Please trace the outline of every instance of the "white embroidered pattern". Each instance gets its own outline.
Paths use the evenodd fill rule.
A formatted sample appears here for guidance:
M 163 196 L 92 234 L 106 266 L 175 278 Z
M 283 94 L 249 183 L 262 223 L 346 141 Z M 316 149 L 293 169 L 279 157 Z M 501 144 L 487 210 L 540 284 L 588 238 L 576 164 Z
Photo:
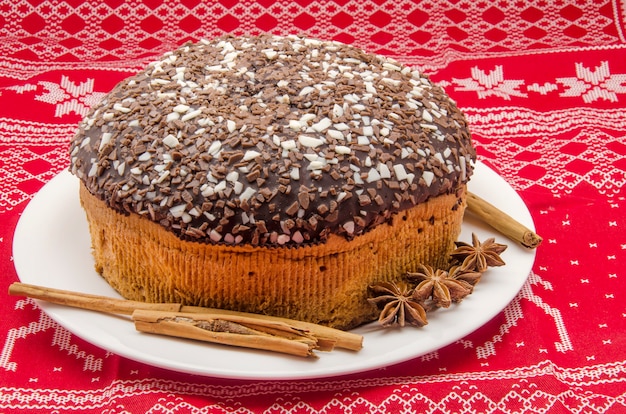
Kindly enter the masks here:
M 626 94 L 626 74 L 611 74 L 609 67 L 609 62 L 603 61 L 599 66 L 593 69 L 585 67 L 583 63 L 576 63 L 575 66 L 576 77 L 571 77 L 557 78 L 556 81 L 561 84 L 567 89 L 559 96 L 566 97 L 576 97 L 581 96 L 585 103 L 590 103 L 602 99 L 612 102 L 618 102 L 618 94 Z
M 493 340 L 487 342 L 481 346 L 476 347 L 476 354 L 479 359 L 483 359 L 496 354 L 495 344 L 502 341 L 502 339 L 509 331 L 512 327 L 517 325 L 517 321 L 524 316 L 520 304 L 521 299 L 526 299 L 541 308 L 547 315 L 553 319 L 560 341 L 554 343 L 555 349 L 559 352 L 573 351 L 573 347 L 563 319 L 559 310 L 545 303 L 542 298 L 533 291 L 532 285 L 542 285 L 545 289 L 552 290 L 551 283 L 542 280 L 540 276 L 532 271 L 528 280 L 523 287 L 519 295 L 505 308 L 504 313 L 506 322 L 500 326 L 500 333 L 494 336 Z
M 497 166 L 498 172 L 517 189 L 522 190 L 538 185 L 556 192 L 569 191 L 583 183 L 587 183 L 599 190 L 618 193 L 626 184 L 626 171 L 616 168 L 614 163 L 623 158 L 623 154 L 616 152 L 615 147 L 620 146 L 626 136 L 626 131 L 620 135 L 613 135 L 589 126 L 563 139 L 556 139 L 528 142 L 522 139 L 515 139 L 507 135 L 494 135 L 492 140 L 482 142 L 478 145 L 494 155 L 491 160 Z M 524 154 L 524 159 L 519 159 L 520 154 Z
M 523 97 L 527 97 L 527 94 L 520 92 L 519 87 L 524 84 L 524 80 L 504 80 L 503 67 L 498 65 L 488 73 L 477 67 L 471 67 L 471 78 L 465 78 L 461 79 L 453 78 L 453 82 L 459 86 L 454 89 L 456 91 L 475 91 L 480 99 L 485 99 L 494 96 L 499 97 L 506 100 L 510 100 L 512 96 Z
M 79 349 L 77 345 L 72 342 L 72 334 L 60 326 L 42 311 L 40 310 L 32 299 L 20 300 L 16 302 L 16 310 L 20 310 L 28 306 L 35 308 L 39 311 L 39 318 L 25 326 L 9 329 L 0 357 L 0 368 L 11 371 L 16 371 L 18 368 L 18 364 L 11 360 L 11 355 L 17 343 L 21 340 L 48 330 L 54 329 L 52 345 L 58 348 L 66 353 L 84 361 L 83 370 L 93 372 L 102 370 L 102 360 Z
M 471 77 L 467 78 L 453 78 L 454 92 L 476 92 L 479 99 L 485 99 L 495 97 L 510 101 L 512 97 L 525 98 L 529 97 L 528 92 L 534 92 L 544 96 L 559 91 L 559 83 L 565 90 L 559 93 L 560 98 L 574 98 L 581 97 L 584 103 L 591 103 L 601 99 L 613 102 L 619 102 L 618 94 L 626 94 L 626 73 L 611 74 L 608 61 L 603 61 L 599 66 L 593 69 L 585 67 L 583 63 L 575 63 L 575 69 L 576 77 L 557 77 L 554 81 L 546 80 L 542 85 L 536 82 L 526 87 L 523 93 L 525 81 L 521 79 L 506 79 L 502 65 L 496 65 L 494 69 L 488 71 L 475 66 L 470 69 Z
M 49 2 L 48 8 L 32 5 L 26 0 L 6 2 L 0 52 L 4 56 L 20 56 L 21 52 L 33 50 L 43 63 L 10 57 L 3 61 L 0 70 L 5 78 L 27 80 L 49 71 L 94 70 L 127 71 L 130 66 L 138 70 L 145 62 L 136 56 L 158 55 L 176 45 L 179 38 L 219 36 L 225 32 L 217 21 L 239 15 L 237 31 L 255 31 L 266 14 L 277 20 L 276 32 L 292 30 L 296 16 L 312 19 L 312 26 L 302 31 L 327 38 L 351 34 L 358 45 L 370 50 L 386 49 L 403 57 L 402 61 L 433 71 L 443 69 L 451 62 L 465 60 L 469 54 L 450 47 L 471 48 L 474 59 L 540 54 L 541 49 L 516 51 L 529 43 L 524 33 L 543 27 L 550 35 L 541 39 L 546 48 L 574 49 L 564 29 L 584 25 L 585 32 L 575 42 L 624 54 L 623 23 L 618 20 L 625 10 L 623 2 L 613 1 L 615 17 L 605 17 L 599 9 L 612 3 L 581 0 L 575 4 L 585 15 L 576 22 L 564 17 L 564 2 L 550 2 L 536 21 L 518 20 L 520 12 L 533 9 L 531 2 L 519 10 L 519 3 L 429 0 L 419 3 L 402 0 L 384 5 L 394 27 L 395 37 L 387 43 L 377 40 L 386 34 L 385 24 L 372 24 L 372 2 L 336 1 L 324 7 L 308 2 L 293 2 L 290 7 L 271 8 L 252 2 L 218 2 L 210 11 L 203 2 L 152 2 L 153 8 L 139 1 L 93 3 L 93 7 L 74 7 L 65 2 Z M 306 412 L 391 412 L 393 408 L 405 412 L 519 412 L 521 406 L 544 413 L 552 408 L 572 412 L 620 412 L 626 410 L 626 391 L 606 392 L 600 386 L 622 386 L 626 377 L 626 364 L 622 361 L 566 369 L 548 360 L 537 364 L 510 369 L 425 376 L 364 376 L 354 380 L 336 380 L 273 382 L 246 382 L 235 385 L 169 381 L 153 377 L 140 380 L 115 380 L 84 389 L 0 386 L 0 409 L 22 407 L 35 410 L 133 411 L 141 394 L 158 395 L 146 412 L 256 412 L 240 399 L 262 397 L 267 401 L 264 412 L 286 414 Z M 626 181 L 623 170 L 608 167 L 617 159 L 613 149 L 626 139 L 626 120 L 622 111 L 591 108 L 558 109 L 539 112 L 520 107 L 500 107 L 484 109 L 466 108 L 481 147 L 494 155 L 493 164 L 517 190 L 537 185 L 561 194 L 588 182 L 601 192 L 621 191 Z M 46 124 L 0 119 L 0 139 L 9 146 L 0 150 L 0 177 L 0 213 L 13 208 L 33 196 L 18 186 L 30 180 L 45 182 L 66 166 L 65 144 L 73 132 L 75 125 Z M 526 86 L 521 79 L 508 79 L 505 72 L 491 66 L 477 66 L 470 71 L 467 84 L 455 84 L 468 92 L 510 102 L 515 98 L 558 95 L 577 104 L 624 100 L 624 73 L 611 73 L 609 61 L 594 67 L 578 63 L 557 77 L 535 80 Z M 27 84 L 6 88 L 20 94 L 44 89 L 40 101 L 54 106 L 57 118 L 86 110 L 88 99 L 68 77 L 68 82 Z M 42 19 L 57 37 L 33 44 L 19 40 L 36 38 L 20 22 L 25 16 Z M 63 45 L 63 23 L 68 17 L 84 21 L 84 30 L 75 34 L 82 42 L 77 46 Z M 9 349 L 28 326 L 11 329 L 0 358 L 1 367 L 14 367 Z M 531 289 L 548 283 L 533 277 L 528 291 L 523 291 L 517 301 L 528 299 L 543 310 L 547 305 Z M 117 33 L 103 28 L 100 17 L 124 14 L 130 16 Z M 453 40 L 449 34 L 417 42 L 416 35 L 423 33 L 445 33 L 451 22 L 467 35 Z M 548 313 L 554 320 L 561 350 L 572 346 L 565 328 L 556 315 Z M 339 12 L 353 16 L 352 22 L 344 27 L 314 24 L 316 20 L 331 21 Z M 60 330 L 54 345 L 72 354 L 71 335 Z M 536 181 L 517 173 L 525 164 L 545 170 Z M 561 151 L 558 162 L 550 159 L 548 154 L 562 150 L 568 140 L 575 146 L 586 146 L 578 153 Z M 416 20 L 421 10 L 448 10 L 423 22 Z M 196 18 L 204 23 L 197 29 L 182 30 L 181 21 Z M 581 162 L 594 167 L 584 174 L 578 167 L 569 172 L 563 165 Z M 162 28 L 149 32 L 143 30 L 143 21 L 163 21 Z M 122 40 L 118 47 L 90 41 L 97 38 L 112 40 L 135 39 L 131 44 Z M 384 398 L 368 399 L 371 388 L 387 387 Z M 428 61 L 410 51 L 420 47 L 435 54 Z M 33 324 L 33 333 L 51 329 L 42 318 Z M 514 303 L 504 310 L 506 321 L 513 321 L 517 313 Z M 508 35 L 503 41 L 487 38 L 484 33 L 501 31 Z M 212 400 L 186 400 L 176 395 L 213 396 Z M 105 61 L 112 56 L 125 60 L 126 69 Z M 505 384 L 495 396 L 488 391 L 495 380 Z M 482 19 L 492 8 L 502 13 L 502 18 Z M 423 384 L 436 384 L 441 391 L 435 398 Z M 152 39 L 163 41 L 157 46 L 140 47 L 141 42 Z M 305 393 L 334 393 L 323 401 Z M 520 163 L 517 157 L 529 153 L 538 158 Z M 65 54 L 75 54 L 76 62 L 59 62 Z M 49 163 L 47 170 L 30 168 L 37 163 Z M 492 52 L 492 47 L 501 45 L 510 51 Z M 433 352 L 423 358 L 436 360 L 440 354 Z M 526 144 L 524 138 L 545 138 Z M 615 27 L 617 34 L 607 33 L 606 27 Z M 452 13 L 465 16 L 456 23 Z M 580 386 L 594 387 L 580 393 Z M 559 181 L 560 174 L 565 171 L 564 181 Z M 413 24 L 406 18 L 413 13 Z
M 546 47 L 560 47 L 576 42 L 583 45 L 606 45 L 619 43 L 619 33 L 611 34 L 604 29 L 612 24 L 621 27 L 614 17 L 603 14 L 604 1 L 580 0 L 574 5 L 569 2 L 545 2 L 540 6 L 533 3 L 487 2 L 436 0 L 383 2 L 345 0 L 318 4 L 307 2 L 290 2 L 289 7 L 263 2 L 244 2 L 224 1 L 211 3 L 162 1 L 153 3 L 134 0 L 123 2 L 94 2 L 72 6 L 66 3 L 52 4 L 47 7 L 35 6 L 27 0 L 15 0 L 6 4 L 2 14 L 6 23 L 0 29 L 0 33 L 5 39 L 0 45 L 0 55 L 9 56 L 25 51 L 35 53 L 44 61 L 54 61 L 67 54 L 82 62 L 134 58 L 154 51 L 158 54 L 177 46 L 181 39 L 219 36 L 228 33 L 256 33 L 269 31 L 279 34 L 302 32 L 318 37 L 353 42 L 368 50 L 375 51 L 385 49 L 399 55 L 412 55 L 414 50 L 426 50 L 439 57 L 460 50 L 471 50 L 473 54 L 492 53 L 494 49 L 512 51 L 525 50 L 529 44 L 538 42 Z M 52 34 L 45 42 L 27 42 L 43 24 L 46 21 L 46 31 Z M 63 41 L 70 36 L 80 41 L 75 44 Z M 571 17 L 571 12 L 584 14 L 584 19 Z M 74 28 L 69 34 L 66 26 Z
M 538 83 L 534 83 L 530 85 L 527 86 L 528 91 L 536 92 L 540 94 L 541 95 L 548 95 L 548 93 L 558 90 L 558 85 L 554 84 L 555 83 L 544 82 L 544 84 L 540 85 Z
M 103 92 L 94 92 L 94 79 L 90 78 L 84 82 L 77 85 L 72 81 L 66 75 L 62 75 L 60 84 L 44 81 L 39 82 L 39 85 L 43 86 L 46 91 L 34 97 L 35 100 L 49 103 L 55 105 L 55 117 L 61 117 L 73 112 L 81 116 L 85 116 L 91 106 L 97 103 L 107 94 Z
M 7 161 L 0 165 L 0 176 L 4 177 L 0 183 L 0 214 L 8 211 L 30 199 L 34 196 L 31 190 L 23 187 L 24 182 L 38 182 L 42 185 L 54 177 L 67 166 L 68 155 L 65 146 L 30 146 L 20 145 L 0 148 L 0 159 Z
M 451 374 L 442 373 L 435 376 L 392 377 L 376 376 L 354 380 L 331 380 L 311 382 L 294 381 L 273 383 L 258 383 L 235 385 L 216 385 L 149 378 L 138 380 L 114 380 L 105 387 L 82 390 L 15 388 L 7 389 L 0 386 L 0 395 L 5 395 L 0 407 L 10 407 L 20 404 L 32 410 L 66 410 L 70 408 L 79 408 L 86 411 L 99 411 L 108 406 L 118 412 L 135 407 L 137 397 L 147 393 L 169 397 L 156 400 L 145 412 L 234 412 L 242 414 L 255 413 L 263 404 L 261 398 L 266 401 L 263 412 L 283 414 L 317 412 L 349 412 L 368 413 L 391 412 L 409 413 L 418 412 L 488 412 L 519 413 L 520 407 L 534 408 L 538 412 L 547 412 L 552 408 L 575 412 L 591 412 L 596 413 L 617 412 L 626 409 L 626 390 L 611 397 L 600 391 L 580 393 L 578 387 L 596 384 L 618 385 L 626 376 L 626 365 L 618 363 L 592 365 L 579 368 L 562 368 L 547 360 L 538 364 L 505 370 Z M 334 396 L 322 405 L 307 401 L 300 394 L 305 392 L 332 392 Z M 368 401 L 367 390 L 385 387 L 387 397 Z M 195 403 L 173 397 L 180 394 L 203 396 L 211 396 L 211 402 L 202 402 L 196 398 Z M 424 389 L 424 384 L 439 384 L 440 392 L 435 395 Z M 501 384 L 495 398 L 489 390 L 494 380 Z M 247 408 L 249 399 L 256 399 L 255 409 Z M 554 383 L 554 388 L 546 387 L 545 383 Z

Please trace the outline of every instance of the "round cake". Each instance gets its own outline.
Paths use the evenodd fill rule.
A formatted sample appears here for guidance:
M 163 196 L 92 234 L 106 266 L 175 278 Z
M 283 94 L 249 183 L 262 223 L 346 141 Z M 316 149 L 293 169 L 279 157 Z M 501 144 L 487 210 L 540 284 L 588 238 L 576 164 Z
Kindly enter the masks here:
M 472 173 L 475 153 L 463 114 L 441 88 L 416 71 L 389 58 L 340 43 L 295 36 L 284 37 L 266 35 L 255 37 L 226 37 L 185 45 L 147 66 L 142 72 L 121 82 L 87 114 L 70 146 L 71 170 L 80 180 L 80 197 L 89 225 L 96 270 L 125 298 L 153 302 L 175 302 L 293 318 L 345 329 L 376 319 L 379 311 L 367 301 L 368 286 L 377 281 L 397 281 L 420 264 L 445 267 L 460 231 L 465 205 L 466 185 Z

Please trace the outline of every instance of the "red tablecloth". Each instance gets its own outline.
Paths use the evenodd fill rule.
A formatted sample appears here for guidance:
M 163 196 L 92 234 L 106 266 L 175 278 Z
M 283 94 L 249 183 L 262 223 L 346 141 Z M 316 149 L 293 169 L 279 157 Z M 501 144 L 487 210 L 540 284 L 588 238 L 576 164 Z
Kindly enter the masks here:
M 0 291 L 18 279 L 12 260 L 12 241 L 16 223 L 31 197 L 49 180 L 68 166 L 67 145 L 81 116 L 115 84 L 164 52 L 188 41 L 225 34 L 298 33 L 355 44 L 370 51 L 382 53 L 419 68 L 445 87 L 467 114 L 481 160 L 496 169 L 523 197 L 544 240 L 526 284 L 510 305 L 494 319 L 465 338 L 427 355 L 384 369 L 331 378 L 290 381 L 248 381 L 195 376 L 155 368 L 114 355 L 84 341 L 57 325 L 32 300 L 4 295 L 0 301 L 0 412 L 143 412 L 268 412 L 272 413 L 353 412 L 503 413 L 538 412 L 606 413 L 626 412 L 626 227 L 624 189 L 626 181 L 626 3 L 614 0 L 485 2 L 464 0 L 287 2 L 222 0 L 214 3 L 186 0 L 179 3 L 161 0 L 50 1 L 0 1 Z

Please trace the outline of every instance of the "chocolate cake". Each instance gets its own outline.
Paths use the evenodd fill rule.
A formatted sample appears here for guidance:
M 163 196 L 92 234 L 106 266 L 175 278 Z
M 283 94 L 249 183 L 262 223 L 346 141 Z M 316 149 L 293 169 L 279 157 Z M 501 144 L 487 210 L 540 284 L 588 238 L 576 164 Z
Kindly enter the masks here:
M 84 118 L 70 147 L 71 170 L 80 180 L 80 197 L 88 219 L 97 271 L 125 297 L 136 300 L 183 303 L 290 317 L 347 329 L 376 318 L 376 310 L 367 301 L 367 286 L 374 281 L 398 279 L 421 263 L 443 267 L 460 231 L 465 204 L 466 184 L 471 175 L 475 155 L 465 118 L 452 100 L 425 76 L 392 59 L 340 43 L 296 36 L 264 36 L 252 37 L 225 37 L 186 45 L 168 53 L 136 75 L 121 82 Z

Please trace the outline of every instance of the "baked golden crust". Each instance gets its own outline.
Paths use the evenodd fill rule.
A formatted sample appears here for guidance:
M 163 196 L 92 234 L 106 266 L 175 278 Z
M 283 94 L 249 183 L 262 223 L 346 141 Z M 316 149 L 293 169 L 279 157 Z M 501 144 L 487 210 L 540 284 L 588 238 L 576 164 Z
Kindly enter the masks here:
M 88 220 L 96 269 L 121 295 L 129 299 L 151 302 L 176 302 L 286 317 L 318 323 L 342 329 L 348 329 L 376 318 L 378 310 L 366 301 L 368 285 L 376 281 L 392 281 L 400 279 L 408 271 L 414 271 L 419 263 L 443 268 L 449 259 L 448 254 L 459 234 L 465 206 L 465 186 L 460 187 L 455 193 L 438 196 L 394 216 L 391 223 L 379 225 L 370 231 L 349 241 L 339 235 L 331 235 L 325 243 L 295 247 L 272 247 L 202 243 L 182 240 L 159 224 L 137 214 L 124 215 L 107 206 L 105 202 L 94 196 L 80 183 L 80 198 Z

